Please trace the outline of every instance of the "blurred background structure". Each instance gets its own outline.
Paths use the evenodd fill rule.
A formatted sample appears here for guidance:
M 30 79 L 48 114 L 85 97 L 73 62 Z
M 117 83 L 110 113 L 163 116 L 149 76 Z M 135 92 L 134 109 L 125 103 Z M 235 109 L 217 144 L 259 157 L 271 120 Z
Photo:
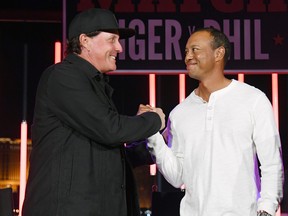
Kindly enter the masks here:
M 115 12 L 121 26 L 135 27 L 138 32 L 135 37 L 128 41 L 122 41 L 125 52 L 119 56 L 117 71 L 110 74 L 110 83 L 115 88 L 114 99 L 121 114 L 135 115 L 140 103 L 155 105 L 162 108 L 168 117 L 169 112 L 186 96 L 196 87 L 198 83 L 185 75 L 185 68 L 183 59 L 184 47 L 189 35 L 194 28 L 206 25 L 213 25 L 224 30 L 232 42 L 232 55 L 226 73 L 229 78 L 238 79 L 255 86 L 265 92 L 273 105 L 278 122 L 282 145 L 286 179 L 288 166 L 288 49 L 288 0 L 239 1 L 209 0 L 200 1 L 194 0 L 79 0 L 47 0 L 43 1 L 35 0 L 3 0 L 0 4 L 0 133 L 0 188 L 12 187 L 13 193 L 14 207 L 18 210 L 20 177 L 20 127 L 23 120 L 27 122 L 28 128 L 27 151 L 27 172 L 29 168 L 28 158 L 31 150 L 30 127 L 32 123 L 35 97 L 38 81 L 44 69 L 55 62 L 55 42 L 61 42 L 60 59 L 63 58 L 67 26 L 72 17 L 78 12 L 89 7 L 100 7 L 109 9 Z M 140 197 L 140 203 L 144 216 L 153 214 L 152 202 L 157 203 L 159 209 L 154 211 L 155 215 L 168 215 L 178 208 L 178 204 L 183 192 L 170 186 L 158 172 L 154 175 L 150 175 L 150 167 L 146 166 L 135 169 Z M 285 193 L 281 208 L 283 215 L 288 212 L 288 186 L 285 182 Z M 166 209 L 161 203 L 164 199 L 166 203 L 176 203 L 167 205 L 172 209 Z

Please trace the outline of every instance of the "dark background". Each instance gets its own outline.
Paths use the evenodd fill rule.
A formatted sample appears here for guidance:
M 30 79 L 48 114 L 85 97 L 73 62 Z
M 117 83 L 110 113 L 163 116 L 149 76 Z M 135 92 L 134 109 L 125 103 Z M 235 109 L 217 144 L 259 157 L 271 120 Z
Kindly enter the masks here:
M 20 124 L 22 120 L 26 120 L 31 127 L 33 116 L 34 102 L 38 81 L 44 69 L 54 63 L 54 41 L 62 41 L 62 1 L 58 0 L 47 0 L 43 1 L 35 0 L 9 0 L 0 3 L 0 116 L 0 137 L 4 137 L 15 139 L 20 137 Z M 110 75 L 110 83 L 115 88 L 114 98 L 120 113 L 125 114 L 132 115 L 136 114 L 139 103 L 149 103 L 148 75 Z M 178 75 L 160 75 L 156 77 L 157 85 L 157 105 L 163 109 L 167 116 L 172 109 L 178 104 Z M 288 99 L 288 78 L 286 74 L 279 74 L 279 129 L 282 142 L 284 166 L 287 170 L 288 164 L 287 121 Z M 245 82 L 254 86 L 264 91 L 271 101 L 271 74 L 262 75 L 245 75 Z M 158 176 L 157 183 L 164 192 L 174 191 L 174 189 L 166 183 L 164 179 Z M 196 87 L 197 82 L 187 77 L 186 82 L 186 93 L 187 95 Z M 287 194 L 287 186 L 285 186 L 285 197 L 282 209 L 288 213 Z M 237 79 L 237 75 L 227 74 L 229 78 Z M 284 43 L 288 43 L 288 38 L 286 38 Z M 25 78 L 27 78 L 27 86 L 25 83 Z M 30 139 L 30 130 L 28 135 Z

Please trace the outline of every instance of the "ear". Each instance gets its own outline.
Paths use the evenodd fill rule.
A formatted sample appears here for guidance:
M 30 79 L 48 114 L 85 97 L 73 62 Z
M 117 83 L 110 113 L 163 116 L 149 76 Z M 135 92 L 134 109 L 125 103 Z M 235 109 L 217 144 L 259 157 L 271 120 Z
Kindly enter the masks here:
M 88 42 L 88 38 L 86 34 L 81 34 L 79 37 L 80 46 L 87 48 L 88 47 L 86 47 Z
M 224 59 L 225 52 L 225 48 L 222 46 L 218 47 L 215 51 L 215 57 L 216 61 L 220 61 Z

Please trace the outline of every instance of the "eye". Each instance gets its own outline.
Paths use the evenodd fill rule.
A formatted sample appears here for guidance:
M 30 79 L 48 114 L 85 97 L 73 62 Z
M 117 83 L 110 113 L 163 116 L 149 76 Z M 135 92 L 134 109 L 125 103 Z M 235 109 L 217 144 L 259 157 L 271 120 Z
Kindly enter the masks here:
M 113 36 L 114 37 L 110 37 L 109 40 L 111 43 L 115 43 L 117 41 L 117 37 Z
M 189 50 L 191 50 L 191 51 L 193 54 L 199 50 L 198 48 L 194 47 L 190 49 L 186 49 L 185 50 L 185 55 L 188 55 L 189 54 Z
M 199 49 L 195 48 L 192 48 L 192 51 L 193 53 L 197 51 Z

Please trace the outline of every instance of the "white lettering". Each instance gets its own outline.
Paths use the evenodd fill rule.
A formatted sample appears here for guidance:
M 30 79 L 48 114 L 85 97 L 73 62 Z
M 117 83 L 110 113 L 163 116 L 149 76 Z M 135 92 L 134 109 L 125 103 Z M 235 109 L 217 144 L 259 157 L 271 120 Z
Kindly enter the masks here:
M 174 49 L 175 57 L 178 60 L 182 60 L 182 54 L 179 44 L 179 42 L 181 38 L 182 33 L 182 29 L 180 24 L 178 21 L 174 20 L 166 20 L 165 23 L 166 28 L 165 29 L 165 51 L 166 49 L 165 55 L 165 59 L 170 60 L 172 60 L 172 54 Z M 173 36 L 173 32 L 175 32 L 174 34 Z
M 157 52 L 155 50 L 157 42 L 159 45 L 160 41 L 160 36 L 157 36 L 155 32 L 156 27 L 158 26 L 162 26 L 162 20 L 148 20 L 148 29 L 149 27 L 148 41 L 149 59 L 152 60 L 161 60 L 163 59 L 162 55 L 163 57 L 162 53 L 155 53 Z
M 125 60 L 129 56 L 133 60 L 182 60 L 182 54 L 179 42 L 181 38 L 182 32 L 182 28 L 180 23 L 176 20 L 165 20 L 163 27 L 163 20 L 157 19 L 148 20 L 148 26 L 145 26 L 145 24 L 142 20 L 138 19 L 132 19 L 129 24 L 128 27 L 136 30 L 136 36 L 132 37 L 127 40 L 121 40 L 121 43 L 125 51 L 119 54 L 119 60 Z M 125 20 L 121 19 L 119 21 L 119 26 L 123 28 L 127 27 Z M 125 50 L 127 43 L 128 40 L 128 50 Z
M 223 31 L 227 36 L 229 40 L 234 46 L 234 51 L 233 56 L 231 53 L 231 57 L 235 60 L 240 60 L 243 58 L 246 60 L 250 60 L 254 57 L 255 60 L 269 60 L 269 53 L 262 53 L 261 44 L 261 21 L 258 19 L 254 20 L 254 35 L 251 34 L 251 21 L 246 19 L 241 24 L 241 20 L 237 19 L 233 20 L 224 19 L 222 29 L 218 22 L 214 20 L 206 19 L 208 20 L 204 20 L 204 27 L 211 26 L 220 30 L 223 29 Z M 253 42 L 250 38 L 254 37 Z M 240 25 L 243 24 L 243 27 Z M 251 43 L 254 42 L 254 44 Z M 251 55 L 254 54 L 254 56 Z
M 254 31 L 255 39 L 254 37 L 255 45 L 255 59 L 259 59 L 268 60 L 269 58 L 269 54 L 267 53 L 262 53 L 261 44 L 261 21 L 258 19 L 254 21 Z

